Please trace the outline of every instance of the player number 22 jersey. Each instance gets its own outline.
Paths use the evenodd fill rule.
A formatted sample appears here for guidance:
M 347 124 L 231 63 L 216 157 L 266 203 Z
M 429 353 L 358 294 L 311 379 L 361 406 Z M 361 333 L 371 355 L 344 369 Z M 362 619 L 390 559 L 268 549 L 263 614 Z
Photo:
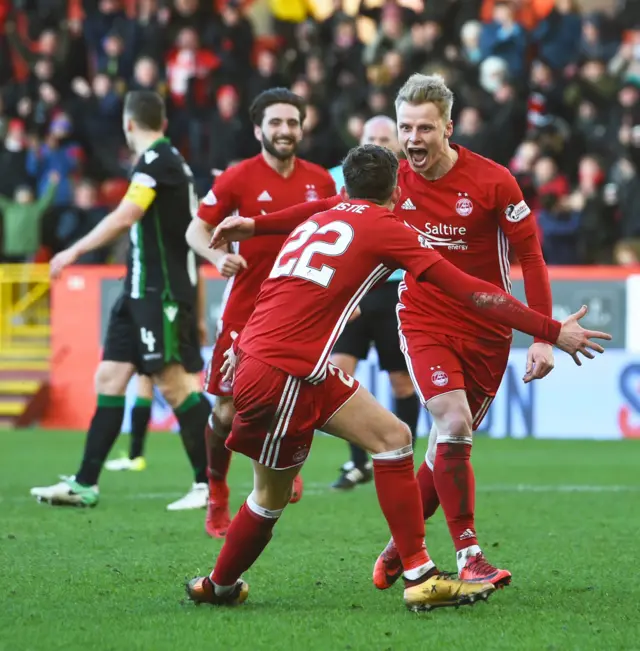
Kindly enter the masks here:
M 326 377 L 328 359 L 334 345 L 351 315 L 364 295 L 396 269 L 404 268 L 417 278 L 432 265 L 442 259 L 419 234 L 400 222 L 386 209 L 365 201 L 352 200 L 343 203 L 300 224 L 289 236 L 279 254 L 268 278 L 263 284 L 254 311 L 241 335 L 240 346 L 242 351 L 290 374 L 318 384 Z

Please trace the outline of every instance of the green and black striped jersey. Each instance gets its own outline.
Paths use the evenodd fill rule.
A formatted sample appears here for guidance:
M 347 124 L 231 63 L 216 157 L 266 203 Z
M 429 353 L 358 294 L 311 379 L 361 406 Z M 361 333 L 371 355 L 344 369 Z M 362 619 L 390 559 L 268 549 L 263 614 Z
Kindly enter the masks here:
M 143 299 L 148 292 L 158 293 L 166 300 L 194 303 L 196 296 L 197 272 L 194 254 L 185 241 L 185 232 L 198 207 L 198 201 L 194 187 L 192 171 L 176 148 L 164 137 L 153 143 L 140 157 L 132 172 L 130 185 L 126 198 L 140 206 L 145 212 L 141 220 L 130 229 L 130 245 L 127 263 L 125 290 L 132 299 Z

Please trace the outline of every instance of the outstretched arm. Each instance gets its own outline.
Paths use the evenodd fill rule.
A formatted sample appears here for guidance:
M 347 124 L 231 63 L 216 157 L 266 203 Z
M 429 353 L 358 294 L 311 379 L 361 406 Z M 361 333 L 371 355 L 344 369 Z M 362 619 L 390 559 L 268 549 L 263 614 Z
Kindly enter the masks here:
M 324 199 L 302 203 L 283 210 L 261 216 L 256 222 L 255 231 L 255 235 L 282 234 L 288 234 L 298 226 L 302 222 L 316 214 L 330 209 L 344 200 L 338 195 Z
M 380 242 L 380 257 L 390 268 L 397 267 L 405 268 L 418 282 L 430 282 L 452 297 L 489 318 L 549 342 L 555 342 L 557 347 L 571 354 L 576 364 L 581 365 L 578 352 L 589 358 L 594 357 L 590 350 L 603 353 L 603 348 L 590 340 L 594 338 L 610 340 L 611 336 L 605 333 L 583 329 L 578 322 L 587 312 L 584 306 L 561 324 L 549 317 L 532 310 L 494 285 L 464 273 L 435 251 L 421 234 L 398 222 L 391 214 L 372 224 L 372 228 L 378 225 L 381 234 L 373 241 Z
M 210 246 L 216 248 L 232 242 L 242 241 L 255 236 L 278 234 L 290 234 L 297 226 L 317 213 L 326 211 L 332 208 L 343 200 L 340 196 L 336 196 L 325 199 L 298 204 L 282 210 L 262 215 L 258 219 L 241 217 L 226 217 L 215 229 Z
M 424 272 L 418 280 L 435 285 L 448 295 L 476 310 L 481 312 L 489 318 L 531 335 L 553 342 L 557 340 L 561 327 L 560 323 L 531 309 L 496 286 L 486 281 L 475 278 L 463 272 L 451 263 L 443 259 L 435 263 Z
M 591 337 L 610 340 L 611 336 L 606 333 L 582 329 L 577 322 L 586 314 L 586 306 L 562 323 L 529 308 L 494 285 L 466 274 L 444 259 L 433 264 L 418 277 L 419 282 L 431 282 L 450 296 L 479 311 L 491 319 L 499 322 L 543 340 L 555 343 L 559 348 L 572 355 L 576 364 L 581 365 L 577 352 L 593 359 L 593 355 L 588 349 L 601 353 L 605 350 L 599 345 L 591 341 Z
M 76 262 L 79 257 L 86 253 L 100 248 L 112 242 L 122 233 L 132 226 L 143 217 L 145 210 L 137 204 L 125 197 L 116 209 L 110 213 L 85 236 L 67 249 L 54 256 L 50 263 L 50 274 L 52 278 L 58 277 L 64 268 Z

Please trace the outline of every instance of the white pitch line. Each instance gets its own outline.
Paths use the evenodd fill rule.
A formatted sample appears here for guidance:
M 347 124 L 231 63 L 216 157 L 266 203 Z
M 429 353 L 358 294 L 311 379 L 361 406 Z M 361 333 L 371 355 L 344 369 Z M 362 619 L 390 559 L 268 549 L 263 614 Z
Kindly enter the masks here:
M 476 487 L 477 492 L 534 493 L 598 493 L 640 492 L 640 485 L 583 485 L 579 484 L 571 485 L 547 485 L 525 484 L 506 485 L 481 485 Z
M 509 484 L 498 484 L 494 485 L 480 485 L 475 488 L 478 493 L 611 493 L 627 493 L 640 492 L 640 485 L 593 485 L 585 484 L 565 485 Z M 134 500 L 174 500 L 180 497 L 184 493 L 176 492 L 150 492 L 148 493 L 127 493 L 123 495 L 116 495 L 113 499 L 129 501 Z M 315 482 L 305 483 L 303 496 L 321 496 L 336 495 L 337 491 L 331 490 L 326 484 Z M 35 501 L 31 496 L 13 495 L 15 496 L 0 496 L 0 502 L 15 503 Z M 251 484 L 244 483 L 232 485 L 232 490 L 244 491 L 248 494 L 252 488 Z M 357 489 L 373 490 L 373 485 Z M 107 499 L 114 494 L 107 492 Z

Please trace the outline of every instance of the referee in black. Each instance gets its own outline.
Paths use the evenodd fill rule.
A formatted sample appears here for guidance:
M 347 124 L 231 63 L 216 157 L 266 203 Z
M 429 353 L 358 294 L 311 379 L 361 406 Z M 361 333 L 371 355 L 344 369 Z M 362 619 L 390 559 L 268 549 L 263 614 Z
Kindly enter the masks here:
M 331 362 L 349 374 L 354 375 L 359 360 L 367 359 L 371 345 L 376 347 L 381 369 L 388 373 L 395 402 L 394 413 L 409 426 L 415 443 L 416 430 L 420 407 L 399 343 L 396 307 L 398 300 L 398 287 L 404 272 L 397 269 L 383 285 L 367 294 L 360 303 L 361 315 L 347 325 L 334 347 Z M 351 459 L 341 467 L 339 476 L 331 487 L 338 490 L 349 490 L 360 484 L 372 481 L 372 464 L 365 451 L 350 443 Z M 366 122 L 360 144 L 374 144 L 386 147 L 398 154 L 401 149 L 398 141 L 395 121 L 386 116 L 376 116 Z M 339 191 L 344 185 L 341 166 L 330 170 Z
M 87 435 L 82 463 L 77 473 L 52 486 L 33 488 L 30 493 L 42 501 L 62 505 L 95 506 L 99 501 L 98 480 L 101 469 L 120 431 L 125 405 L 125 393 L 128 382 L 136 372 L 150 377 L 173 409 L 178 421 L 182 440 L 193 469 L 194 481 L 188 495 L 168 507 L 172 510 L 205 507 L 208 497 L 204 431 L 211 407 L 203 394 L 195 390 L 189 373 L 202 366 L 198 336 L 196 301 L 197 272 L 194 254 L 186 244 L 185 233 L 198 205 L 191 170 L 177 150 L 164 136 L 166 125 L 165 105 L 161 97 L 152 91 L 132 91 L 125 97 L 123 127 L 128 144 L 138 157 L 132 173 L 128 191 L 116 209 L 108 215 L 88 234 L 68 249 L 56 255 L 51 262 L 51 277 L 55 278 L 83 254 L 108 244 L 129 230 L 130 242 L 126 275 L 122 291 L 111 312 L 101 361 L 95 376 L 97 404 Z

